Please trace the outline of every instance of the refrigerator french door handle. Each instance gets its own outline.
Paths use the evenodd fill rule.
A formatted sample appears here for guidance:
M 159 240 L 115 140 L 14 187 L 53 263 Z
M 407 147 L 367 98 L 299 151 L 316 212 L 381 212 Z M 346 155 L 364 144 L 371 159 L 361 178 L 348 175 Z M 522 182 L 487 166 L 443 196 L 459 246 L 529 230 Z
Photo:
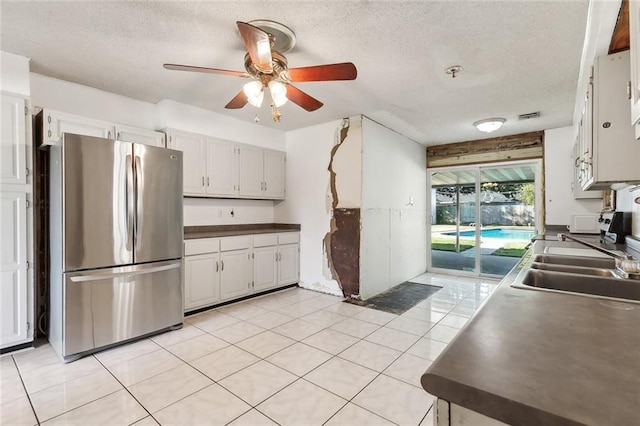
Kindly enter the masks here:
M 126 190 L 125 198 L 126 220 L 126 248 L 129 252 L 133 250 L 133 239 L 132 241 L 134 210 L 133 212 L 134 188 L 134 181 L 132 161 L 132 156 L 127 154 L 125 163 L 126 165 Z
M 135 174 L 135 192 L 134 196 L 135 202 L 135 210 L 134 241 L 137 243 L 138 236 L 142 227 L 142 215 L 143 207 L 141 202 L 142 198 L 139 196 L 141 190 L 140 185 L 143 183 L 141 174 L 142 172 L 141 160 L 140 156 L 135 155 L 135 164 L 134 168 Z
M 96 273 L 85 275 L 78 275 L 69 278 L 73 282 L 79 282 L 96 281 L 125 276 L 135 276 L 164 271 L 178 268 L 182 265 L 179 261 L 171 264 L 131 271 L 123 271 L 108 273 Z

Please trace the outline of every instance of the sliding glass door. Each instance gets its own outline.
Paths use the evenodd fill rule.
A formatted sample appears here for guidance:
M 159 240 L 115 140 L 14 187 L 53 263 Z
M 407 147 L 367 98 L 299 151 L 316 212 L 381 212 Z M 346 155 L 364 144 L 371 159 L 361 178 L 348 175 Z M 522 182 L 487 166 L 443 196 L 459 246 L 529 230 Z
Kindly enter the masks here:
M 429 170 L 428 176 L 431 199 L 430 230 L 430 269 L 438 270 L 459 271 L 467 274 L 501 276 L 506 274 L 518 261 L 535 232 L 536 226 L 541 220 L 541 209 L 535 209 L 541 198 L 541 187 L 538 178 L 541 167 L 540 160 L 506 164 L 435 169 Z

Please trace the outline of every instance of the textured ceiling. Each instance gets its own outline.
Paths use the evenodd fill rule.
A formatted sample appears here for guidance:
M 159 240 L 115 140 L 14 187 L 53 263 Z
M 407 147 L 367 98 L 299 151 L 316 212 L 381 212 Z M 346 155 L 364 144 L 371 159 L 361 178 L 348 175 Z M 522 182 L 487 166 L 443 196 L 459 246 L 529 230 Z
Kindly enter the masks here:
M 571 121 L 589 1 L 551 1 L 342 1 L 225 1 L 149 2 L 135 1 L 39 2 L 0 2 L 0 50 L 32 58 L 31 71 L 154 103 L 164 99 L 171 99 L 261 125 L 287 131 L 361 113 L 421 143 L 429 145 L 507 135 L 568 125 Z M 248 105 L 241 110 L 224 110 L 224 105 L 239 91 L 245 80 L 234 77 L 163 70 L 164 62 L 243 70 L 244 49 L 234 22 L 268 18 L 289 26 L 297 35 L 297 46 L 286 54 L 291 67 L 351 61 L 359 68 L 356 81 L 301 83 L 297 86 L 326 104 L 310 114 L 290 102 L 281 108 L 282 123 L 271 123 L 268 104 L 258 110 Z M 490 135 L 479 133 L 472 125 L 473 121 L 494 116 L 507 118 L 504 128 Z M 444 73 L 446 67 L 460 63 L 465 69 L 455 80 Z M 517 115 L 541 110 L 541 118 L 518 122 Z M 261 120 L 259 124 L 253 122 L 257 111 Z

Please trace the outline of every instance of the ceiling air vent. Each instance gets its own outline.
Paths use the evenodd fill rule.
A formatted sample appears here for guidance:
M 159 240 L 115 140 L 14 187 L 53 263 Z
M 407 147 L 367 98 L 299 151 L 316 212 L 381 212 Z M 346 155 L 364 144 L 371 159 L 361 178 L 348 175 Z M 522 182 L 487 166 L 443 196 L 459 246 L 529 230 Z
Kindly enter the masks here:
M 536 112 L 528 113 L 519 115 L 518 118 L 520 120 L 524 120 L 536 118 L 540 117 L 540 111 L 538 111 Z

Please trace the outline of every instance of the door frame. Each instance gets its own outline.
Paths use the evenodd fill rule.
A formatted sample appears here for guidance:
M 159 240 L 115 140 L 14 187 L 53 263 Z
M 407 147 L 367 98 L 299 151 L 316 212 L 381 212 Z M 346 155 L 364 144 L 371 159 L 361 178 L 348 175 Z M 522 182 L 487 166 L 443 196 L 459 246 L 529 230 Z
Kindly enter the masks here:
M 535 174 L 534 182 L 535 188 L 535 228 L 536 234 L 544 233 L 544 219 L 545 215 L 544 196 L 544 171 L 542 158 L 522 160 L 507 162 L 484 163 L 471 165 L 451 166 L 432 168 L 427 168 L 427 224 L 426 228 L 428 245 L 427 250 L 427 272 L 459 276 L 500 278 L 502 276 L 481 273 L 481 251 L 477 249 L 475 259 L 475 267 L 473 272 L 461 270 L 456 270 L 441 268 L 435 268 L 432 266 L 431 245 L 431 219 L 435 213 L 432 208 L 433 204 L 432 189 L 432 174 L 439 172 L 453 172 L 463 170 L 473 170 L 475 174 L 475 184 L 476 192 L 475 196 L 476 210 L 476 223 L 481 223 L 480 194 L 480 173 L 482 169 L 487 169 L 523 165 L 530 165 L 534 168 Z M 481 235 L 476 232 L 475 245 L 477 248 L 481 248 Z

